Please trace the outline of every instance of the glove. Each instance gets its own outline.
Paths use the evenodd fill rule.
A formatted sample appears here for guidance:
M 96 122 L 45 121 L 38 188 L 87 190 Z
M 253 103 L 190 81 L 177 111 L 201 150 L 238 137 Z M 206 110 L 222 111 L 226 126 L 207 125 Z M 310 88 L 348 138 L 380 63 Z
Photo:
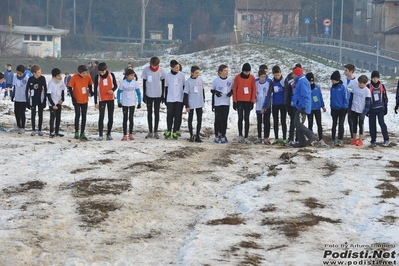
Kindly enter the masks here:
M 215 91 L 215 95 L 218 97 L 221 97 L 222 95 L 222 93 L 218 91 Z
M 234 102 L 233 104 L 233 108 L 236 112 L 237 110 L 237 102 Z
M 299 111 L 301 112 L 299 113 L 306 114 L 306 109 L 304 108 L 303 108 Z
M 118 107 L 121 108 L 122 108 L 122 104 L 120 103 L 118 103 Z
M 251 110 L 253 110 L 254 106 L 253 102 L 252 104 L 251 102 L 250 109 Z
M 141 109 L 141 104 L 140 102 L 137 106 L 137 109 Z
M 232 90 L 226 95 L 229 97 L 231 97 L 233 95 L 233 91 Z
M 384 109 L 384 115 L 387 115 L 388 111 L 387 106 L 385 106 Z
M 147 101 L 147 96 L 145 94 L 143 97 L 143 101 L 146 105 Z

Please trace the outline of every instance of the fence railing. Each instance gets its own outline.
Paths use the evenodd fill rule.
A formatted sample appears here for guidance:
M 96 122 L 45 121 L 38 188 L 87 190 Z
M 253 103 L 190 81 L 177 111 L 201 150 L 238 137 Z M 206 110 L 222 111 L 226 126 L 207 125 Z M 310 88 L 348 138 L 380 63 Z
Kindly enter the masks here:
M 336 46 L 340 46 L 340 40 L 328 38 L 312 37 L 308 38 L 304 37 L 288 37 L 284 38 L 266 37 L 263 38 L 258 36 L 254 37 L 252 36 L 249 41 L 256 42 L 263 42 L 278 46 L 281 46 L 306 53 L 310 55 L 317 56 L 334 62 L 338 64 L 341 60 L 342 64 L 352 63 L 360 68 L 371 71 L 377 69 L 384 75 L 397 75 L 397 68 L 395 67 L 382 64 L 377 65 L 376 63 L 349 56 L 342 56 L 340 60 L 338 53 L 332 52 L 322 48 L 311 45 L 308 45 L 308 43 L 328 45 Z M 376 54 L 376 47 L 362 44 L 345 41 L 342 41 L 342 47 L 355 50 L 361 51 L 372 54 Z M 379 54 L 380 57 L 384 57 L 391 60 L 398 61 L 398 67 L 399 65 L 399 52 L 384 49 L 380 49 Z

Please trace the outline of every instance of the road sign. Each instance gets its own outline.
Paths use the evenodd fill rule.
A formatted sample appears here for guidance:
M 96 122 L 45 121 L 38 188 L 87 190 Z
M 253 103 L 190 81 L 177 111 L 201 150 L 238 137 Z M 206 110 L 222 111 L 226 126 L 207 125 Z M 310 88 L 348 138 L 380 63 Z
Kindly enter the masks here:
M 305 18 L 305 22 L 304 20 L 305 24 L 310 24 L 310 18 Z
M 328 35 L 329 33 L 330 35 L 330 27 L 329 26 L 327 27 L 328 26 L 324 27 L 324 34 Z
M 331 20 L 329 18 L 325 18 L 323 21 L 323 25 L 326 27 L 332 26 L 331 25 Z

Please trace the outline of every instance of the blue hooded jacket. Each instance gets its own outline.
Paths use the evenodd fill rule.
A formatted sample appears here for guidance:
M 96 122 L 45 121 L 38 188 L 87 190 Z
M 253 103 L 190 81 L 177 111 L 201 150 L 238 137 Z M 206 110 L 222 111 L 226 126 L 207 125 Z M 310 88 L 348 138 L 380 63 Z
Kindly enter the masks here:
M 333 84 L 330 91 L 330 105 L 331 109 L 347 109 L 349 104 L 348 90 L 346 88 L 343 84 L 341 80 L 338 84 Z
M 303 74 L 295 78 L 295 90 L 293 96 L 293 106 L 299 110 L 302 110 L 304 107 L 306 115 L 311 113 L 311 89 L 309 81 L 306 78 L 304 74 Z

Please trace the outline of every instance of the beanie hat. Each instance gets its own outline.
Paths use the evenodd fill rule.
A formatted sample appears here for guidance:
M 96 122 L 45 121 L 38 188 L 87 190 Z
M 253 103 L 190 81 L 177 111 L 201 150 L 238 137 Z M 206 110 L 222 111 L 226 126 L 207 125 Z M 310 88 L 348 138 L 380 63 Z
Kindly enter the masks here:
M 300 76 L 304 73 L 302 68 L 298 67 L 297 67 L 293 69 L 292 73 L 296 75 L 296 76 Z
M 376 71 L 372 71 L 371 76 L 371 78 L 378 77 L 376 78 L 380 78 L 380 76 L 379 72 L 375 70 Z
M 309 82 L 314 81 L 314 74 L 311 72 L 310 72 L 306 74 L 306 77 Z
M 330 79 L 332 80 L 339 81 L 341 80 L 340 72 L 338 71 L 334 71 L 332 74 Z
M 52 76 L 52 77 L 56 77 L 57 75 L 61 74 L 61 73 L 60 69 L 56 68 L 54 68 L 54 70 L 53 68 L 51 72 Z
M 251 65 L 249 63 L 245 63 L 242 67 L 242 71 L 251 71 Z

